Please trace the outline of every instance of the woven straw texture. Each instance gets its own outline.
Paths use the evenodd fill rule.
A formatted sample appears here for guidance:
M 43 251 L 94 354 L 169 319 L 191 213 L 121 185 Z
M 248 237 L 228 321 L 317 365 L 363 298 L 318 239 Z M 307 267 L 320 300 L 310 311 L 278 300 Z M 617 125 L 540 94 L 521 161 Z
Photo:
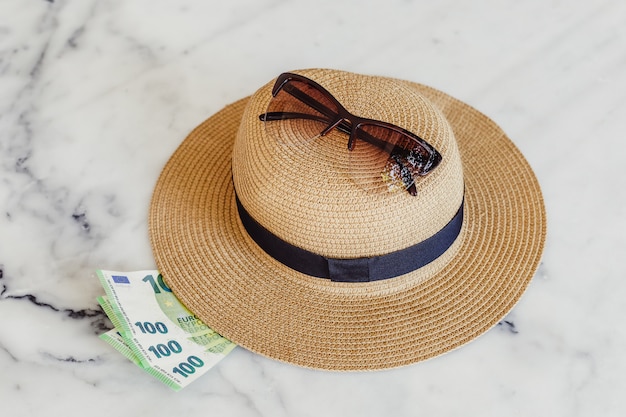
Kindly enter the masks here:
M 397 367 L 434 357 L 467 343 L 497 324 L 519 299 L 532 278 L 540 260 L 546 233 L 545 209 L 537 180 L 521 153 L 494 122 L 470 106 L 432 88 L 411 82 L 325 70 L 309 70 L 301 73 L 327 87 L 348 109 L 359 115 L 392 122 L 419 134 L 443 154 L 442 165 L 418 183 L 418 197 L 400 193 L 382 196 L 358 190 L 342 173 L 345 140 L 330 134 L 311 143 L 304 153 L 299 147 L 276 147 L 257 117 L 268 105 L 271 83 L 249 98 L 243 99 L 221 110 L 191 132 L 167 163 L 155 187 L 149 214 L 150 235 L 156 262 L 174 293 L 187 307 L 218 332 L 250 350 L 275 359 L 307 367 L 335 370 L 368 370 Z M 296 272 L 269 257 L 248 237 L 237 216 L 233 177 L 241 201 L 252 216 L 278 236 L 305 249 L 333 257 L 371 256 L 406 247 L 432 234 L 452 217 L 464 195 L 465 212 L 462 233 L 449 250 L 433 263 L 401 277 L 370 283 L 335 283 Z
M 404 192 L 391 193 L 362 190 L 351 176 L 351 153 L 347 149 L 348 136 L 336 130 L 303 146 L 284 144 L 290 138 L 295 138 L 299 132 L 285 131 L 278 139 L 267 133 L 266 124 L 259 121 L 258 116 L 267 109 L 272 83 L 255 93 L 246 108 L 234 147 L 233 162 L 233 175 L 238 197 L 252 217 L 285 241 L 312 252 L 336 258 L 350 258 L 380 255 L 408 247 L 431 236 L 447 224 L 457 211 L 463 196 L 462 165 L 452 130 L 442 113 L 407 84 L 379 77 L 358 76 L 337 71 L 307 70 L 305 76 L 323 81 L 323 86 L 333 93 L 346 108 L 361 116 L 392 123 L 416 133 L 444 155 L 443 161 L 432 174 L 418 180 L 419 198 L 411 198 Z M 292 126 L 289 122 L 282 121 L 270 126 Z

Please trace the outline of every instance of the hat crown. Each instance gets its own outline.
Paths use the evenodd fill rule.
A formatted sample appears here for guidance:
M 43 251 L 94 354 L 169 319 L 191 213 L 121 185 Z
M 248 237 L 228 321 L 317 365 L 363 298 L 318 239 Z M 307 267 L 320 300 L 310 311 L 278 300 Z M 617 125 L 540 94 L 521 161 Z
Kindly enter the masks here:
M 259 115 L 265 112 L 271 99 L 272 82 L 259 89 L 250 99 L 243 116 L 233 150 L 233 179 L 237 196 L 251 217 L 272 233 L 288 243 L 323 256 L 335 258 L 356 258 L 382 255 L 414 245 L 435 234 L 453 218 L 463 199 L 463 177 L 461 161 L 453 130 L 441 112 L 409 83 L 389 78 L 360 75 L 340 71 L 316 69 L 295 72 L 315 81 L 326 89 L 352 114 L 397 125 L 423 138 L 443 155 L 441 163 L 429 174 L 416 180 L 418 195 L 413 197 L 407 192 L 369 192 L 359 187 L 350 176 L 348 164 L 349 152 L 347 148 L 348 135 L 336 130 L 301 145 L 290 146 L 289 137 L 278 140 L 269 133 Z

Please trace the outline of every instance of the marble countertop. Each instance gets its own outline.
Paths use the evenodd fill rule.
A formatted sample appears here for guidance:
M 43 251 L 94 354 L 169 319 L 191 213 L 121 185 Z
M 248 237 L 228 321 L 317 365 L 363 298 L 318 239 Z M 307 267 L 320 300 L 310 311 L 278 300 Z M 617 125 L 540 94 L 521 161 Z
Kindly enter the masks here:
M 626 311 L 626 269 L 621 261 L 626 247 L 626 144 L 626 2 L 610 1 L 386 1 L 239 1 L 3 0 L 0 4 L 0 414 L 4 416 L 204 415 L 263 416 L 461 416 L 626 416 L 626 331 L 622 324 Z M 433 360 L 400 369 L 367 373 L 319 372 L 279 363 L 238 348 L 198 381 L 177 394 L 144 373 L 96 336 L 112 326 L 94 300 L 103 291 L 93 273 L 96 269 L 133 270 L 155 268 L 147 231 L 147 210 L 154 183 L 169 156 L 192 128 L 228 103 L 248 95 L 286 69 L 325 67 L 403 78 L 431 85 L 471 104 L 498 122 L 527 157 L 542 184 L 548 215 L 548 236 L 543 261 L 525 296 L 501 324 L 463 348 Z

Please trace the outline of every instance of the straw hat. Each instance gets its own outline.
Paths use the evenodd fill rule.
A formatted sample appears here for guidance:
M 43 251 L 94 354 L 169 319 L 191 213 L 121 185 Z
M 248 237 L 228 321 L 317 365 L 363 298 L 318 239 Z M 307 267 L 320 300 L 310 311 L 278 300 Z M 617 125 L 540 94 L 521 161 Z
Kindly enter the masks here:
M 545 240 L 546 216 L 539 184 L 522 154 L 494 122 L 474 108 L 435 89 L 407 81 L 321 69 L 295 71 L 326 87 L 352 114 L 392 123 L 418 135 L 438 150 L 443 157 L 438 167 L 417 182 L 418 194 L 373 192 L 358 185 L 349 174 L 347 136 L 336 130 L 297 146 L 286 143 L 298 134 L 286 129 L 280 142 L 259 119 L 271 100 L 272 81 L 249 97 L 229 105 L 194 129 L 170 158 L 158 179 L 150 207 L 149 230 L 157 265 L 178 298 L 213 329 L 247 349 L 278 360 L 307 367 L 335 370 L 369 370 L 403 366 L 440 355 L 467 343 L 496 325 L 513 307 L 527 287 L 539 263 Z M 362 275 L 362 259 L 383 259 L 424 242 L 458 219 L 454 237 L 436 257 L 414 270 L 374 278 L 369 282 L 342 282 L 301 272 L 297 266 L 270 254 L 251 237 L 250 218 L 253 225 L 290 246 L 328 260 L 331 267 L 337 259 L 349 277 L 352 260 L 357 263 L 354 274 Z M 398 262 L 382 262 L 382 274 Z

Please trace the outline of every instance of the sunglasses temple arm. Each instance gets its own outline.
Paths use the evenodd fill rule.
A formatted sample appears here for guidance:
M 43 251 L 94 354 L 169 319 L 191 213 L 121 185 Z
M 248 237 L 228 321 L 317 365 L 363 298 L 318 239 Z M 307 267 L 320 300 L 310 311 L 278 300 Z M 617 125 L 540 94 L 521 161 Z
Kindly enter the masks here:
M 327 119 L 323 117 L 304 113 L 290 112 L 268 112 L 259 115 L 259 120 L 266 122 L 271 121 L 283 120 L 292 119 L 305 119 L 318 121 L 324 123 L 328 123 Z M 350 134 L 352 128 L 348 124 L 343 121 L 336 126 L 338 130 L 346 134 Z
M 268 112 L 259 115 L 259 119 L 264 122 L 281 120 L 292 119 L 304 119 L 313 120 L 325 123 L 329 121 L 322 116 L 318 116 L 305 113 L 289 112 Z M 382 149 L 386 147 L 387 143 L 385 141 L 378 139 L 362 131 L 361 132 L 358 138 Z M 351 126 L 343 121 L 337 125 L 337 129 L 346 134 L 351 135 Z
M 326 123 L 328 121 L 323 117 L 310 114 L 294 112 L 267 112 L 259 115 L 259 119 L 262 121 L 271 121 L 291 119 L 305 119 L 318 121 Z

